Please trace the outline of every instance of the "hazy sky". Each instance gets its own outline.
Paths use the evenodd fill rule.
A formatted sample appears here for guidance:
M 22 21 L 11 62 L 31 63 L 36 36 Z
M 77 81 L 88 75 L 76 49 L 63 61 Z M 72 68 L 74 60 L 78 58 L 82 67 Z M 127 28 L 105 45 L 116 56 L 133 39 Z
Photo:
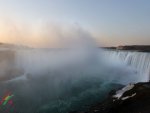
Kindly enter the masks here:
M 100 44 L 111 46 L 111 45 L 134 44 L 150 44 L 150 0 L 0 0 L 0 18 L 1 23 L 0 26 L 1 31 L 4 31 L 4 27 L 10 26 L 15 20 L 15 24 L 23 23 L 22 25 L 30 24 L 34 23 L 45 22 L 49 22 L 53 23 L 54 22 L 64 24 L 73 24 L 78 25 L 90 32 L 97 40 Z M 0 37 L 0 41 L 4 41 L 4 33 Z M 21 25 L 18 27 L 22 27 Z

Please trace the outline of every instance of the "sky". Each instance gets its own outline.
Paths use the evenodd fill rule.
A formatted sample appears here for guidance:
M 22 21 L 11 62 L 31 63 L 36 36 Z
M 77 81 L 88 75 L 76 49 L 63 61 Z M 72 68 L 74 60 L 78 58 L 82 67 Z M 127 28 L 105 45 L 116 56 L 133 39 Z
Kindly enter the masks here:
M 50 29 L 57 29 L 58 32 L 58 26 L 64 27 L 69 26 L 79 26 L 90 34 L 94 37 L 99 45 L 107 46 L 130 45 L 150 45 L 150 0 L 0 0 L 0 42 L 10 42 L 17 37 L 18 38 L 24 37 L 31 39 L 33 43 L 35 41 L 34 37 L 32 40 L 33 35 L 37 34 L 43 30 L 43 25 L 54 26 Z M 52 38 L 54 35 L 52 30 L 52 34 L 46 34 L 51 36 L 48 38 Z M 23 38 L 22 38 L 21 42 L 28 42 Z M 30 36 L 31 32 L 28 31 L 33 31 L 32 36 Z M 71 30 L 67 32 L 72 32 Z M 25 32 L 27 34 L 25 37 Z M 41 38 L 44 33 L 42 33 Z M 54 38 L 50 41 L 54 40 Z

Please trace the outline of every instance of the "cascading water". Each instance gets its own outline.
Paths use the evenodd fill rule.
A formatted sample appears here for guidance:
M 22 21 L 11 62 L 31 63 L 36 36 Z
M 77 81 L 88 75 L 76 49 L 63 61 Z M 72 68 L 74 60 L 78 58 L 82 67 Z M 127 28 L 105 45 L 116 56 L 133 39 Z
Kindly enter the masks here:
M 150 79 L 150 53 L 146 52 L 142 52 L 126 51 L 107 51 L 106 54 L 112 58 L 112 60 L 117 58 L 119 59 L 127 65 L 133 68 L 137 71 L 139 80 L 137 81 L 146 82 L 144 81 L 149 81 Z
M 128 55 L 130 53 L 108 51 L 110 52 L 101 51 L 103 50 L 86 44 L 83 46 L 73 47 L 66 49 L 30 49 L 32 48 L 25 49 L 21 48 L 21 49 L 14 48 L 13 50 L 5 51 L 5 55 L 6 54 L 10 56 L 12 61 L 3 62 L 4 66 L 2 65 L 1 69 L 9 67 L 7 70 L 11 72 L 20 70 L 19 74 L 20 72 L 23 75 L 18 77 L 14 76 L 14 78 L 8 77 L 8 80 L 3 81 L 0 85 L 0 97 L 8 90 L 14 94 L 13 98 L 15 102 L 14 108 L 8 112 L 14 113 L 14 110 L 18 112 L 25 113 L 68 113 L 66 112 L 87 108 L 87 106 L 100 101 L 104 99 L 104 98 L 113 88 L 122 86 L 121 84 L 125 85 L 131 82 L 137 82 L 141 79 L 134 69 L 128 67 L 122 63 L 121 64 L 116 56 L 117 56 L 127 63 L 126 64 L 134 65 L 141 69 L 140 64 L 136 64 L 136 60 L 141 59 L 141 63 L 143 59 L 149 59 L 149 54 L 148 54 L 134 56 L 134 51 L 132 56 Z M 144 66 L 149 67 L 149 63 L 147 64 L 145 63 L 149 62 L 144 60 L 145 64 L 140 63 Z M 105 57 L 103 53 L 107 53 L 107 57 Z M 11 76 L 10 75 L 6 73 L 6 76 Z M 6 60 L 4 56 L 5 61 L 10 58 L 8 57 Z M 111 58 L 108 57 L 111 56 Z M 113 60 L 113 62 L 110 61 Z
M 25 34 L 19 31 L 19 35 L 13 37 L 18 37 L 24 40 L 23 42 L 29 42 L 33 47 L 34 43 L 39 45 L 38 48 L 27 48 L 14 46 L 4 47 L 0 51 L 0 97 L 4 97 L 8 92 L 12 94 L 14 104 L 11 106 L 0 106 L 0 113 L 42 113 L 68 113 L 69 111 L 73 111 L 86 108 L 90 105 L 99 102 L 104 99 L 111 90 L 127 84 L 131 82 L 136 82 L 140 81 L 139 77 L 134 69 L 128 67 L 122 63 L 119 62 L 118 58 L 113 58 L 113 63 L 108 57 L 113 55 L 114 57 L 119 56 L 129 64 L 137 66 L 139 70 L 143 70 L 145 73 L 144 69 L 149 69 L 149 64 L 137 64 L 136 62 L 147 58 L 144 56 L 138 60 L 138 57 L 131 57 L 132 55 L 121 55 L 121 53 L 116 53 L 110 51 L 105 58 L 101 49 L 97 48 L 92 36 L 86 31 L 80 28 L 67 29 L 63 29 L 55 27 L 54 30 L 48 27 L 46 22 L 46 27 L 42 27 L 42 29 L 39 29 L 40 33 L 32 39 L 30 38 L 35 36 L 29 35 L 33 33 Z M 50 49 L 52 43 L 57 49 Z M 49 47 L 46 49 L 42 49 L 39 47 Z M 61 50 L 57 48 L 61 46 Z M 20 34 L 23 34 L 21 38 Z M 147 66 L 146 68 L 143 66 Z
M 109 93 L 109 91 L 115 87 L 121 87 L 118 84 L 126 84 L 136 80 L 134 71 L 128 69 L 120 64 L 115 63 L 113 64 L 108 62 L 104 60 L 103 53 L 97 48 L 93 48 L 84 47 L 80 48 L 74 48 L 61 50 L 49 49 L 19 49 L 13 50 L 15 53 L 15 59 L 13 67 L 19 69 L 23 72 L 22 76 L 9 80 L 3 83 L 1 87 L 1 92 L 0 96 L 2 96 L 6 89 L 14 93 L 16 95 L 14 96 L 15 104 L 14 109 L 19 112 L 24 113 L 31 113 L 35 112 L 42 113 L 66 113 L 69 111 L 74 110 L 85 109 L 87 106 L 100 101 Z M 9 113 L 14 113 L 13 109 Z M 117 83 L 117 85 L 113 84 Z

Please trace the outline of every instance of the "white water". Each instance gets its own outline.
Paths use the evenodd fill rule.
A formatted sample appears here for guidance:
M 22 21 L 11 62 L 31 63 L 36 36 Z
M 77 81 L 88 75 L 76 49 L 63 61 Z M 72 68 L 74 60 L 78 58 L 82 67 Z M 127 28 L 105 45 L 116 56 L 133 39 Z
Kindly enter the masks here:
M 110 56 L 112 60 L 116 59 L 120 58 L 119 59 L 127 65 L 135 69 L 138 74 L 139 81 L 149 81 L 150 79 L 150 53 L 142 52 L 125 51 L 109 51 L 106 53 Z
M 10 87 L 11 92 L 15 92 L 15 99 L 19 100 L 16 104 L 17 111 L 23 113 L 31 113 L 35 112 L 42 113 L 65 113 L 71 110 L 76 110 L 89 103 L 89 105 L 98 101 L 104 98 L 113 87 L 112 83 L 127 84 L 131 82 L 135 82 L 147 80 L 148 76 L 148 72 L 150 65 L 150 53 L 127 52 L 119 51 L 121 52 L 114 51 L 103 52 L 108 54 L 104 58 L 102 50 L 94 48 L 81 48 L 74 48 L 63 50 L 54 50 L 32 49 L 22 49 L 16 50 L 15 59 L 16 63 L 12 66 L 23 70 L 24 74 L 20 77 L 7 82 L 5 87 L 0 90 Z M 120 58 L 124 63 L 120 62 Z M 141 72 L 141 75 L 136 74 Z M 111 59 L 108 59 L 110 55 Z M 134 67 L 135 69 L 131 68 Z

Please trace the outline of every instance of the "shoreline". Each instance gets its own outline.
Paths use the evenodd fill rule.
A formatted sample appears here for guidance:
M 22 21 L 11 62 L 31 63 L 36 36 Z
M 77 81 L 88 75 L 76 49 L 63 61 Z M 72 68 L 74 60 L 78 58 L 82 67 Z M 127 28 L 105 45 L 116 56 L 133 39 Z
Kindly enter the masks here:
M 111 47 L 102 47 L 100 48 L 111 50 L 123 50 L 130 51 L 143 52 L 150 52 L 150 45 L 127 45 L 123 46 Z

